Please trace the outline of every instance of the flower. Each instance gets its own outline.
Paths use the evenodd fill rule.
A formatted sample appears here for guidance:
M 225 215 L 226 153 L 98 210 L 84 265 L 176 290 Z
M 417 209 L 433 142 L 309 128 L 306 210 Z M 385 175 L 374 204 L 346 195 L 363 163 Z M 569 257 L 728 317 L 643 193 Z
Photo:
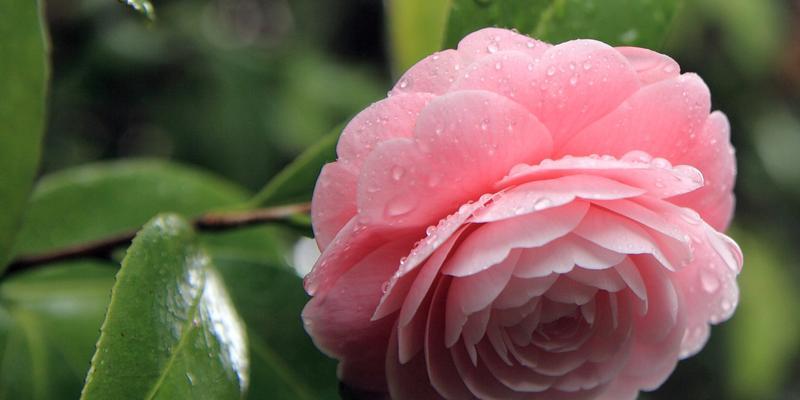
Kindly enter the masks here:
M 313 227 L 322 254 L 304 284 L 312 297 L 302 313 L 306 329 L 320 349 L 339 360 L 339 379 L 354 388 L 389 393 L 393 399 L 634 399 L 640 390 L 653 390 L 663 383 L 679 360 L 700 351 L 709 336 L 709 326 L 729 318 L 738 302 L 737 278 L 743 259 L 737 244 L 722 233 L 732 216 L 735 163 L 726 116 L 710 109 L 710 94 L 703 80 L 691 73 L 681 74 L 677 63 L 667 56 L 642 48 L 614 48 L 595 40 L 575 40 L 553 46 L 507 30 L 490 28 L 472 33 L 460 42 L 457 50 L 446 50 L 423 59 L 402 77 L 386 98 L 361 111 L 345 128 L 337 145 L 338 160 L 322 168 L 312 203 Z

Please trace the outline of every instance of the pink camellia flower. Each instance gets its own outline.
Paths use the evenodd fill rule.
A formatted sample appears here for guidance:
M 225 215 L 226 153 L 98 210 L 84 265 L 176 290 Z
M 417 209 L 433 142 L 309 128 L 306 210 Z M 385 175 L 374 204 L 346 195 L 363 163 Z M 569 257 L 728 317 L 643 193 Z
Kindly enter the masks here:
M 634 399 L 640 390 L 653 390 L 663 383 L 679 360 L 700 351 L 709 336 L 709 325 L 728 319 L 736 306 L 742 255 L 736 244 L 722 233 L 732 216 L 735 162 L 725 115 L 710 111 L 710 93 L 697 75 L 680 73 L 678 64 L 667 56 L 641 48 L 614 48 L 595 40 L 576 40 L 553 46 L 507 30 L 485 28 L 462 39 L 457 50 L 445 50 L 421 60 L 402 77 L 387 97 L 361 112 L 346 126 L 337 145 L 339 160 L 324 167 L 317 183 L 312 206 L 313 227 L 322 254 L 304 284 L 312 296 L 303 313 L 306 329 L 320 349 L 339 360 L 339 378 L 351 387 L 387 394 L 394 399 Z

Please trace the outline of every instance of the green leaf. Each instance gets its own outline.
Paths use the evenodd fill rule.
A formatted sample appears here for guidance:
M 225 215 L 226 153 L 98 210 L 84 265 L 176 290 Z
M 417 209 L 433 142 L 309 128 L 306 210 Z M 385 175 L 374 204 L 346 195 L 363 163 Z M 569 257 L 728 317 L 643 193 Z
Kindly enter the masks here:
M 16 254 L 25 255 L 39 253 L 99 239 L 137 229 L 159 212 L 177 212 L 192 217 L 212 209 L 244 202 L 247 196 L 245 191 L 215 176 L 172 163 L 153 160 L 129 160 L 87 165 L 55 173 L 44 178 L 38 183 L 32 196 L 30 207 L 16 245 Z
M 738 280 L 741 292 L 739 306 L 727 329 L 726 346 L 730 360 L 724 364 L 728 367 L 729 376 L 726 381 L 734 399 L 768 399 L 779 398 L 783 386 L 791 376 L 792 366 L 800 349 L 800 319 L 795 311 L 800 307 L 800 297 L 792 283 L 796 281 L 792 273 L 791 257 L 779 246 L 780 240 L 771 241 L 763 239 L 764 235 L 751 234 L 744 230 L 736 230 L 733 235 L 740 244 L 746 257 L 746 264 Z M 787 313 L 779 310 L 792 310 Z
M 248 379 L 248 361 L 246 333 L 219 276 L 188 222 L 177 216 L 168 214 L 156 217 L 141 230 L 130 247 L 117 277 L 109 307 L 81 399 L 189 399 L 193 398 L 216 399 L 238 399 L 244 394 Z
M 145 16 L 151 21 L 155 19 L 155 10 L 152 4 L 149 0 L 119 0 L 120 2 L 128 5 L 135 10 L 141 13 Z
M 49 62 L 47 54 L 47 37 L 40 8 L 41 4 L 37 1 L 0 0 L 0 79 L 0 164 L 0 204 L 2 208 L 0 215 L 0 273 L 4 269 L 18 229 L 40 158 L 40 148 L 44 127 L 46 94 L 49 75 Z
M 340 125 L 319 140 L 316 144 L 305 151 L 272 179 L 251 201 L 253 206 L 267 206 L 310 201 L 312 196 L 316 180 L 324 164 L 336 160 L 336 147 L 339 136 L 344 125 Z
M 640 1 L 618 0 L 552 0 L 540 1 L 518 0 L 453 0 L 445 42 L 446 47 L 455 47 L 459 40 L 471 32 L 487 26 L 497 26 L 507 28 L 513 28 L 538 39 L 554 43 L 580 38 L 592 38 L 614 45 L 640 46 L 657 49 L 662 46 L 673 18 L 683 0 L 644 0 Z
M 337 399 L 336 363 L 318 351 L 304 329 L 300 314 L 308 298 L 302 287 L 302 281 L 286 263 L 286 254 L 289 249 L 289 241 L 295 237 L 279 226 L 252 228 L 246 231 L 229 232 L 213 237 L 214 244 L 207 244 L 215 264 L 223 276 L 237 309 L 247 325 L 251 352 L 251 385 L 248 398 L 256 399 L 295 400 Z M 257 242 L 245 237 L 257 235 L 263 239 Z M 258 257 L 250 256 L 259 253 Z
M 115 266 L 105 263 L 83 261 L 48 266 L 47 268 L 15 275 L 0 285 L 0 399 L 52 399 L 75 398 L 79 396 L 106 308 L 116 270 Z
M 451 0 L 390 0 L 385 2 L 389 28 L 390 44 L 392 59 L 392 67 L 394 75 L 398 76 L 424 57 L 439 50 L 444 36 Z

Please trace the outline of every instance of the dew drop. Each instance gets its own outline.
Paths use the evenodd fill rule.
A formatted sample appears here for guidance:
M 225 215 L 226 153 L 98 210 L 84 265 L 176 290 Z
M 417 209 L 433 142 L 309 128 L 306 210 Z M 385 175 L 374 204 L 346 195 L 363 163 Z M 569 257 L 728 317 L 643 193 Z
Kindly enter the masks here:
M 657 157 L 652 159 L 651 164 L 654 167 L 664 169 L 671 168 L 672 166 L 670 162 L 663 158 Z
M 500 62 L 496 62 L 498 63 L 495 63 L 495 69 L 498 70 L 502 69 L 502 64 Z
M 534 48 L 535 46 L 535 42 L 533 41 L 529 41 L 527 42 L 526 43 L 526 47 L 530 49 L 530 48 Z
M 410 195 L 396 198 L 392 200 L 387 204 L 385 212 L 388 217 L 396 217 L 401 216 L 407 214 L 413 210 L 417 205 L 418 201 L 415 196 Z
M 541 199 L 537 199 L 534 203 L 533 206 L 535 210 L 541 210 L 549 207 L 552 205 L 552 201 L 548 198 L 539 198 Z
M 549 66 L 546 72 L 547 76 L 551 76 L 555 75 L 556 71 L 556 68 L 553 66 Z
M 715 275 L 709 271 L 703 269 L 700 274 L 701 283 L 703 288 L 706 292 L 710 294 L 716 292 L 720 286 L 719 281 Z
M 484 131 L 486 131 L 488 128 L 488 121 L 489 120 L 485 119 L 481 121 L 480 125 L 480 129 Z
M 405 174 L 405 170 L 403 167 L 399 166 L 394 166 L 391 171 L 392 177 L 395 181 L 399 181 L 403 176 Z
M 575 86 L 577 85 L 578 80 L 577 76 L 572 76 L 569 80 L 570 85 Z
M 495 53 L 498 51 L 498 47 L 494 43 L 490 43 L 487 47 L 487 52 L 491 54 Z
M 388 292 L 390 284 L 389 281 L 385 281 L 381 286 L 381 290 L 383 294 L 386 294 Z
M 652 160 L 652 157 L 647 153 L 643 151 L 638 150 L 634 150 L 625 154 L 622 158 L 623 161 L 635 162 L 648 163 Z
M 585 61 L 583 64 L 583 69 L 587 71 L 591 69 L 592 67 L 591 63 L 589 61 Z
M 399 84 L 399 86 L 402 90 L 403 89 L 407 88 L 408 84 L 409 84 L 407 79 L 402 79 Z

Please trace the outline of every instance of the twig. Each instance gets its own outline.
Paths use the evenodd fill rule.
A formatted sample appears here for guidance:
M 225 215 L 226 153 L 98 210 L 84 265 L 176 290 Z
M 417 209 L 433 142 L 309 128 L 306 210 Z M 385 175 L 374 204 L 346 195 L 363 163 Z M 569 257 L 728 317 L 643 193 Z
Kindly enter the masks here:
M 96 258 L 109 259 L 113 250 L 132 241 L 138 231 L 132 230 L 101 239 L 57 249 L 40 254 L 24 255 L 14 260 L 2 275 L 8 275 L 53 262 L 71 260 L 79 258 Z M 202 231 L 219 231 L 265 223 L 285 220 L 297 214 L 308 212 L 310 208 L 309 202 L 290 205 L 236 212 L 220 212 L 205 214 L 193 220 L 194 227 Z

